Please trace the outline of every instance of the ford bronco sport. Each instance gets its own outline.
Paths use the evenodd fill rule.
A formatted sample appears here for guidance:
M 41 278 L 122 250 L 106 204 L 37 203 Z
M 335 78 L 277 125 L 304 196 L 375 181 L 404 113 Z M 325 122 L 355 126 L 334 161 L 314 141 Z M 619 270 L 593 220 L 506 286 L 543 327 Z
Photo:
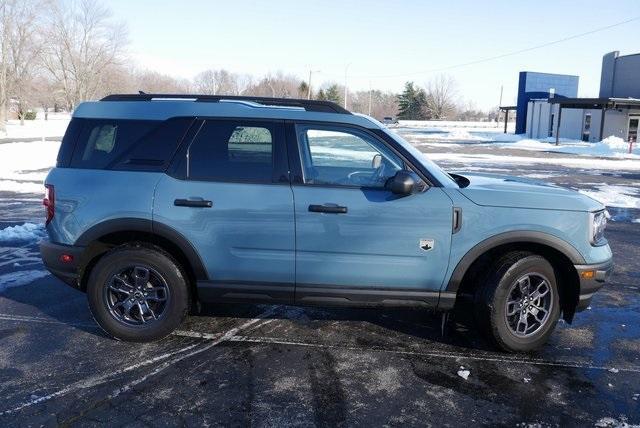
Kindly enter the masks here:
M 62 142 L 57 161 L 45 181 L 46 228 L 50 239 L 40 244 L 45 266 L 61 280 L 87 293 L 90 309 L 98 324 L 112 337 L 132 341 L 153 341 L 169 334 L 182 322 L 194 302 L 244 302 L 452 309 L 458 299 L 471 301 L 477 323 L 501 350 L 526 352 L 546 342 L 561 315 L 567 320 L 586 307 L 612 270 L 612 253 L 603 234 L 608 216 L 602 204 L 576 192 L 523 179 L 477 174 L 447 174 L 394 132 L 373 119 L 350 112 L 331 102 L 245 97 L 141 94 L 112 96 L 77 106 Z

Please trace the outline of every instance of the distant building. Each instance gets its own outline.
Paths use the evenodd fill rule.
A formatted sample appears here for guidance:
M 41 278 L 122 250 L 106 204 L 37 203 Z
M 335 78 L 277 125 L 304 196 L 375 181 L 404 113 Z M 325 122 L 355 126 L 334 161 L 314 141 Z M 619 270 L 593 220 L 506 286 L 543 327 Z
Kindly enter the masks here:
M 525 134 L 527 127 L 527 110 L 529 101 L 533 99 L 547 99 L 551 97 L 573 98 L 578 96 L 579 76 L 524 71 L 519 73 L 519 80 L 516 115 L 516 134 Z
M 519 119 L 524 119 L 524 127 L 515 129 L 517 133 L 525 133 L 532 138 L 544 138 L 548 137 L 577 139 L 589 142 L 597 142 L 608 136 L 615 136 L 631 142 L 637 141 L 638 127 L 640 119 L 640 54 L 622 56 L 616 51 L 604 55 L 602 65 L 599 98 L 577 98 L 577 95 L 561 95 L 550 93 L 538 97 L 532 96 L 527 99 L 524 117 L 519 115 Z M 519 97 L 518 109 L 521 109 Z

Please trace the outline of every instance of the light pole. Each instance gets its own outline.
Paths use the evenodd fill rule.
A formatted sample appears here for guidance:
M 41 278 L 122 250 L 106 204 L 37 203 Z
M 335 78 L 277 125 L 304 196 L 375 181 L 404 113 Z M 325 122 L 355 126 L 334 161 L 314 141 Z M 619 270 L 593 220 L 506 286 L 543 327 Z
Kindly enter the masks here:
M 348 95 L 347 84 L 347 75 L 349 67 L 351 64 L 352 63 L 348 63 L 345 68 L 345 72 L 344 91 L 344 108 L 347 109 L 347 99 Z
M 312 75 L 315 72 L 320 72 L 320 70 L 311 70 L 310 68 L 309 72 L 308 87 L 307 99 L 311 99 L 312 89 L 311 87 Z
M 369 81 L 369 96 L 368 111 L 368 115 L 371 116 L 372 104 L 372 90 L 371 81 Z

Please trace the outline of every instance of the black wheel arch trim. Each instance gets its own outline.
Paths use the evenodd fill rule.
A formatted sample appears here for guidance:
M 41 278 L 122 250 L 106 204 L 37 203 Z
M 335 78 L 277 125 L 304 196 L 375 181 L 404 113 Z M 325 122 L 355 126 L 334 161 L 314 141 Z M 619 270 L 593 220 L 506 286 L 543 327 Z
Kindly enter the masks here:
M 545 245 L 561 253 L 565 256 L 575 265 L 586 264 L 585 260 L 581 253 L 574 247 L 570 244 L 562 239 L 548 233 L 536 231 L 514 231 L 499 234 L 491 237 L 477 244 L 467 252 L 457 264 L 443 293 L 457 293 L 458 290 L 467 271 L 474 261 L 483 254 L 492 249 L 502 245 L 520 243 L 525 244 L 529 243 Z
M 86 230 L 76 241 L 74 245 L 79 246 L 86 246 L 106 235 L 119 232 L 140 232 L 155 235 L 168 241 L 177 246 L 183 253 L 190 263 L 197 280 L 209 280 L 208 275 L 201 258 L 197 251 L 184 235 L 168 225 L 150 219 L 136 218 L 118 218 L 104 221 L 93 226 Z

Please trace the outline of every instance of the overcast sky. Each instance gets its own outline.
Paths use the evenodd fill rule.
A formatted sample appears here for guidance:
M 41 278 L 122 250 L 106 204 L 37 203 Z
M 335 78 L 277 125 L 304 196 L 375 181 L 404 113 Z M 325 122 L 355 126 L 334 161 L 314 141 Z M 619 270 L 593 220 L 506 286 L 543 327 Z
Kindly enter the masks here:
M 375 88 L 400 91 L 405 81 L 410 80 L 422 85 L 434 75 L 435 70 L 516 51 L 620 22 L 640 15 L 640 2 L 636 0 L 598 0 L 564 1 L 560 0 L 512 1 L 487 0 L 407 1 L 311 1 L 277 0 L 254 2 L 243 0 L 192 0 L 186 1 L 112 0 L 107 3 L 113 10 L 115 17 L 128 22 L 131 54 L 141 66 L 179 77 L 191 77 L 208 68 L 223 68 L 237 72 L 259 75 L 280 70 L 307 79 L 309 69 L 321 71 L 313 75 L 314 83 L 333 81 L 342 84 L 347 66 L 349 87 L 356 89 L 368 89 L 370 83 Z M 580 76 L 580 96 L 597 96 L 602 55 L 616 49 L 623 54 L 640 53 L 640 20 L 607 30 L 543 48 L 478 64 L 459 67 L 444 71 L 455 78 L 460 99 L 485 109 L 498 105 L 501 84 L 505 86 L 503 104 L 515 104 L 519 70 L 572 74 Z

